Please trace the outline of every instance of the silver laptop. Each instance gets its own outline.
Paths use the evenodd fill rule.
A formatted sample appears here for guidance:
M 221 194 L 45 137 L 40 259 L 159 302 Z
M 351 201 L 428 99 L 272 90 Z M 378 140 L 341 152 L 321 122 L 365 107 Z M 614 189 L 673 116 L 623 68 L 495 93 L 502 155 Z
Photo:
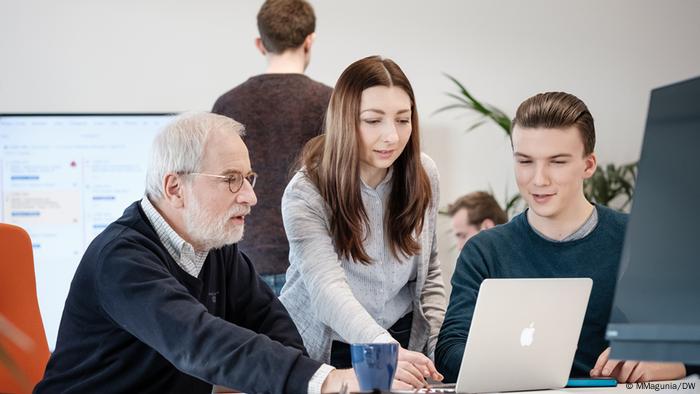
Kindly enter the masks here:
M 455 389 L 456 393 L 471 393 L 562 388 L 566 385 L 572 365 L 592 286 L 592 280 L 588 278 L 567 278 L 563 279 L 485 279 L 481 285 Z

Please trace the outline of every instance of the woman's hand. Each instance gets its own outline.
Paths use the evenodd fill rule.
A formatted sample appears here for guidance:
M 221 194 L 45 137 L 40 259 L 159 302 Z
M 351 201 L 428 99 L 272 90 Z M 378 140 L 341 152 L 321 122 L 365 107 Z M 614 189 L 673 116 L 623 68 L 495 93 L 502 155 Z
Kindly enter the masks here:
M 410 351 L 400 347 L 399 350 L 397 370 L 395 377 L 394 388 L 422 388 L 427 386 L 426 378 L 430 378 L 437 381 L 442 381 L 443 377 L 436 369 L 432 361 L 424 355 L 418 352 Z

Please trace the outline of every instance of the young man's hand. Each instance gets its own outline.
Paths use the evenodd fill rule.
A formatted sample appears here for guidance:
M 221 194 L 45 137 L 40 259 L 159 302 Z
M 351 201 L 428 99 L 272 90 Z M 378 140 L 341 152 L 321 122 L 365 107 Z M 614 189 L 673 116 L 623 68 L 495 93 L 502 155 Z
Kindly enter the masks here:
M 591 377 L 613 377 L 620 383 L 630 382 L 628 383 L 665 380 L 673 380 L 685 377 L 686 371 L 684 364 L 680 363 L 662 362 L 630 361 L 617 360 L 609 359 L 610 351 L 610 347 L 602 352 L 593 368 L 590 372 Z
M 321 390 L 322 393 L 338 393 L 345 382 L 349 392 L 359 391 L 359 384 L 353 369 L 335 369 L 330 372 L 323 383 Z

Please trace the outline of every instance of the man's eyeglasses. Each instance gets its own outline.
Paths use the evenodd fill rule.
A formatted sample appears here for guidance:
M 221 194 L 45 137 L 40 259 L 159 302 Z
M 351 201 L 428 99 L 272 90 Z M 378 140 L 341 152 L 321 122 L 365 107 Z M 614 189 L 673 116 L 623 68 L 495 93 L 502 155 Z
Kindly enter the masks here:
M 179 173 L 182 175 L 198 175 L 217 178 L 223 179 L 227 181 L 229 189 L 232 193 L 237 193 L 242 188 L 244 180 L 247 180 L 250 184 L 252 188 L 254 188 L 257 180 L 258 175 L 254 172 L 249 172 L 246 176 L 239 172 L 234 172 L 230 175 L 219 175 L 194 172 L 189 173 Z

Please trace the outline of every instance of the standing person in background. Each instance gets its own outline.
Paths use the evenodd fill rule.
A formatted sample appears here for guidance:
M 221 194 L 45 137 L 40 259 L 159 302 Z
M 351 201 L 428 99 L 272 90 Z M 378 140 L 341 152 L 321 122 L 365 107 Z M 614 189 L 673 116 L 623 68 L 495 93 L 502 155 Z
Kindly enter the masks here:
M 310 61 L 311 48 L 315 38 L 315 17 L 313 9 L 308 2 L 301 0 L 268 0 L 262 6 L 257 16 L 257 22 L 260 35 L 255 41 L 255 45 L 267 59 L 267 68 L 264 74 L 255 76 L 221 96 L 214 105 L 212 112 L 230 117 L 244 124 L 246 129 L 245 142 L 258 172 L 266 182 L 259 187 L 259 193 L 265 197 L 258 203 L 255 215 L 251 215 L 245 240 L 238 245 L 253 261 L 257 270 L 278 296 L 285 280 L 289 249 L 282 222 L 280 210 L 280 202 L 291 166 L 302 147 L 308 140 L 322 132 L 323 117 L 327 108 L 332 89 L 307 77 L 304 72 Z
M 448 213 L 452 219 L 452 229 L 455 237 L 457 250 L 461 251 L 464 245 L 468 240 L 479 232 L 507 222 L 507 215 L 503 210 L 495 199 L 490 193 L 483 191 L 477 191 L 465 195 L 459 198 L 452 204 L 448 205 Z
M 339 368 L 350 367 L 349 343 L 398 342 L 400 346 L 395 388 L 425 387 L 425 378 L 442 379 L 430 359 L 444 315 L 445 303 L 444 285 L 437 253 L 436 230 L 439 178 L 434 162 L 420 151 L 420 139 L 414 94 L 408 78 L 393 61 L 375 56 L 354 62 L 341 75 L 335 87 L 326 117 L 326 133 L 308 142 L 303 154 L 303 168 L 295 175 L 286 189 L 282 201 L 282 211 L 285 228 L 290 244 L 290 266 L 280 299 L 288 310 L 300 332 L 311 357 Z

